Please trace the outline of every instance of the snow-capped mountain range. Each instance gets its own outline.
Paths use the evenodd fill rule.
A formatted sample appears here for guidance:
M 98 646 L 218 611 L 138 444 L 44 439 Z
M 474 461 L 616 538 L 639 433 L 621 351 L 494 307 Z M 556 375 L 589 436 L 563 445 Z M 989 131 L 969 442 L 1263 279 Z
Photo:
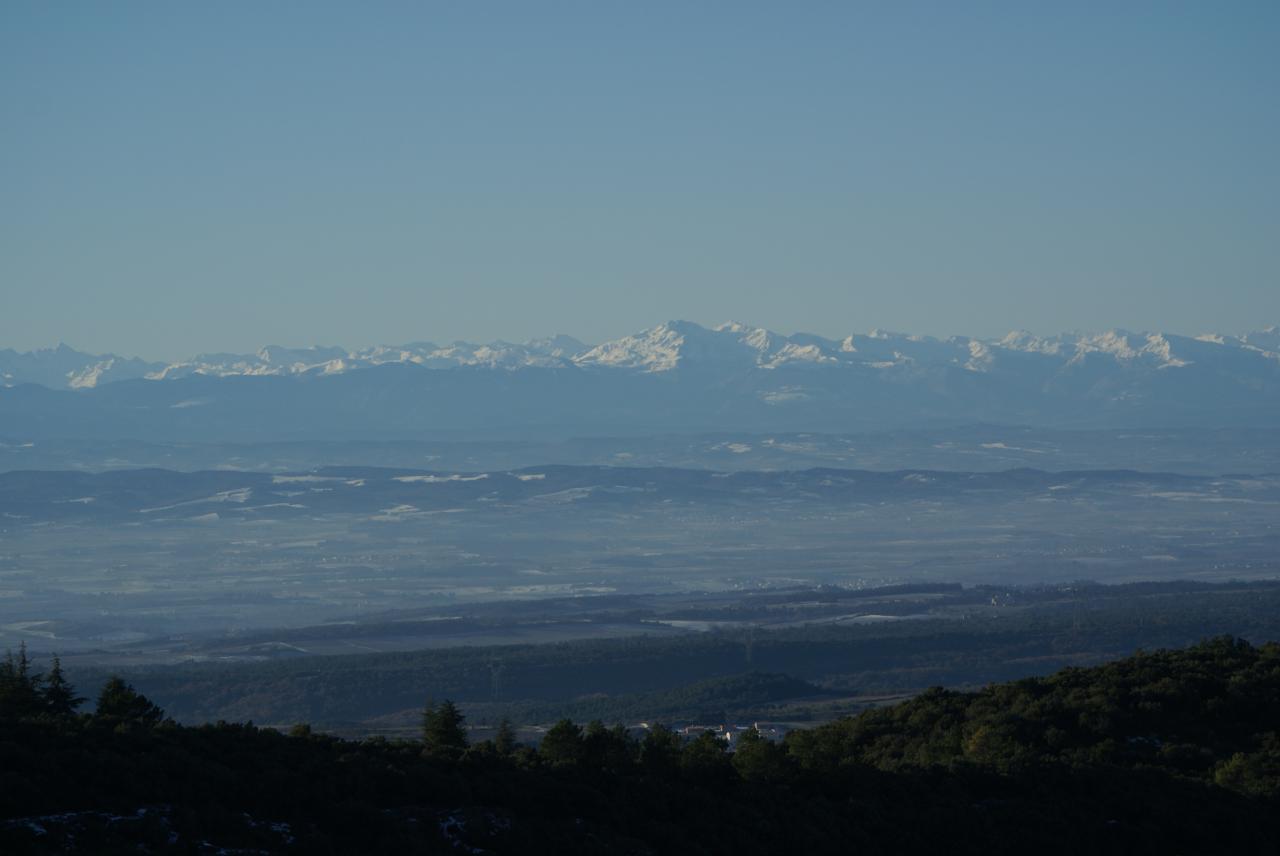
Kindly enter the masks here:
M 734 431 L 839 433 L 980 423 L 1067 428 L 1280 428 L 1280 332 L 1275 327 L 1241 336 L 1186 336 L 1116 331 L 1042 338 L 1019 332 L 998 339 L 934 338 L 872 331 L 836 339 L 727 324 L 711 329 L 687 322 L 673 322 L 593 347 L 564 336 L 524 343 L 383 346 L 363 349 L 267 347 L 252 355 L 212 354 L 173 364 L 82 354 L 66 347 L 23 354 L 0 350 L 0 441 L 21 446 L 44 438 L 221 443 L 296 440 L 540 439 Z
M 1114 330 L 1103 333 L 1065 334 L 1044 338 L 1018 331 L 995 340 L 958 336 L 945 339 L 877 331 L 834 339 L 803 333 L 788 335 L 732 322 L 710 329 L 688 321 L 671 321 L 641 332 L 591 347 L 565 334 L 516 344 L 500 341 L 487 344 L 423 342 L 349 350 L 341 347 L 288 348 L 272 345 L 251 354 L 211 353 L 174 363 L 83 353 L 67 346 L 21 353 L 0 349 L 0 385 L 34 383 L 49 387 L 82 390 L 121 380 L 173 380 L 196 375 L 219 377 L 242 376 L 331 375 L 393 363 L 411 364 L 431 369 L 482 368 L 512 371 L 533 368 L 600 368 L 657 373 L 688 368 L 727 371 L 807 368 L 893 370 L 958 367 L 971 372 L 1019 371 L 1033 359 L 1041 370 L 1063 370 L 1099 359 L 1127 369 L 1172 370 L 1199 364 L 1241 369 L 1252 363 L 1265 372 L 1280 364 L 1280 329 L 1275 326 L 1241 336 L 1209 335 L 1187 336 Z

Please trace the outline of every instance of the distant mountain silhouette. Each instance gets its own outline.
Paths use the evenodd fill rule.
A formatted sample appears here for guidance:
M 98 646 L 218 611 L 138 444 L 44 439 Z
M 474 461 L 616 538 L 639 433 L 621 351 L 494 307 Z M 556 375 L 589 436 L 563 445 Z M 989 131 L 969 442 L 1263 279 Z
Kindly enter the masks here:
M 335 347 L 300 349 L 267 347 L 252 355 L 214 354 L 171 365 L 83 354 L 66 347 L 23 354 L 0 350 L 0 436 L 33 440 L 54 437 L 248 441 L 363 437 L 405 439 L 427 435 L 496 438 L 732 430 L 769 431 L 843 431 L 950 425 L 978 422 L 1060 427 L 1265 427 L 1280 424 L 1280 334 L 1273 328 L 1239 337 L 1138 334 L 1119 331 L 1040 338 L 1018 332 L 994 341 L 959 337 L 943 339 L 879 332 L 836 340 L 805 334 L 786 336 L 733 323 L 710 329 L 688 322 L 671 322 L 593 348 L 564 336 L 521 344 L 415 344 L 350 351 Z

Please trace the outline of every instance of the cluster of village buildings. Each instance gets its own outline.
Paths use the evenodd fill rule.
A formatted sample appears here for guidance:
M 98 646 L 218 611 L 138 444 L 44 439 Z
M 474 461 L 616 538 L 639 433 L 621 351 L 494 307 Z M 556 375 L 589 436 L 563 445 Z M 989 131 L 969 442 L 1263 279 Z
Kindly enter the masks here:
M 772 741 L 780 741 L 791 728 L 787 725 L 781 723 L 755 722 L 748 725 L 726 723 L 714 725 L 692 724 L 676 727 L 676 731 L 687 739 L 693 739 L 704 733 L 710 733 L 726 742 L 731 750 L 743 734 L 754 729 L 763 737 Z M 653 727 L 652 723 L 642 722 L 631 729 L 637 736 L 641 736 Z

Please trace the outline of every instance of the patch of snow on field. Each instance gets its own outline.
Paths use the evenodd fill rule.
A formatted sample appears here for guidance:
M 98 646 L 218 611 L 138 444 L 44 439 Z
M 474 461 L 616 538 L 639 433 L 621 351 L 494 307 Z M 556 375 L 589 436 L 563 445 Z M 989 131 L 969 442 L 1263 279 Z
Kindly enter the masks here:
M 278 484 L 314 483 L 323 482 L 345 481 L 343 477 L 311 475 L 276 475 L 272 477 L 272 484 Z
M 550 503 L 567 503 L 587 499 L 595 489 L 594 487 L 576 487 L 550 493 L 538 495 L 530 498 L 529 502 Z
M 990 443 L 981 443 L 980 447 L 986 449 L 994 449 L 1012 451 L 1036 454 L 1044 454 L 1044 450 L 1022 447 L 1012 446 L 1008 445 L 1003 442 L 992 442 Z
M 247 487 L 232 490 L 220 492 L 204 501 L 213 502 L 228 502 L 243 503 L 247 501 L 252 494 L 252 488 Z
M 401 522 L 407 520 L 428 517 L 433 515 L 463 513 L 465 509 L 457 508 L 423 511 L 411 505 L 402 504 L 384 510 L 379 514 L 371 516 L 369 520 L 385 522 Z
M 471 482 L 490 478 L 488 473 L 484 473 L 468 476 L 454 473 L 448 476 L 430 475 L 414 475 L 393 477 L 394 481 L 405 483 L 435 483 L 458 482 Z
M 405 504 L 401 504 L 390 508 L 384 509 L 378 515 L 373 515 L 370 519 L 375 521 L 392 522 L 400 522 L 411 517 L 421 515 L 422 512 L 414 506 Z
M 140 513 L 146 514 L 199 504 L 229 502 L 244 503 L 252 496 L 252 488 L 245 487 L 232 490 L 220 492 L 210 497 L 176 503 L 168 506 L 140 509 Z

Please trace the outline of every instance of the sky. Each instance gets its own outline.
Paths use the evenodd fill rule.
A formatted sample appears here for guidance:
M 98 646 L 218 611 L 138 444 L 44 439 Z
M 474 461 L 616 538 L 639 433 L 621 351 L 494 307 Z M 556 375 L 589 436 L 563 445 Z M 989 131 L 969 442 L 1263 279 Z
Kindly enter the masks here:
M 936 335 L 1109 329 L 1243 332 L 1280 322 L 1280 3 L 684 2 L 32 2 L 0 3 L 0 346 L 24 350 L 64 342 L 83 349 L 174 360 L 198 352 L 286 345 L 519 340 L 561 332 L 599 342 L 679 317 L 712 325 L 726 320 L 833 336 L 881 328 Z

